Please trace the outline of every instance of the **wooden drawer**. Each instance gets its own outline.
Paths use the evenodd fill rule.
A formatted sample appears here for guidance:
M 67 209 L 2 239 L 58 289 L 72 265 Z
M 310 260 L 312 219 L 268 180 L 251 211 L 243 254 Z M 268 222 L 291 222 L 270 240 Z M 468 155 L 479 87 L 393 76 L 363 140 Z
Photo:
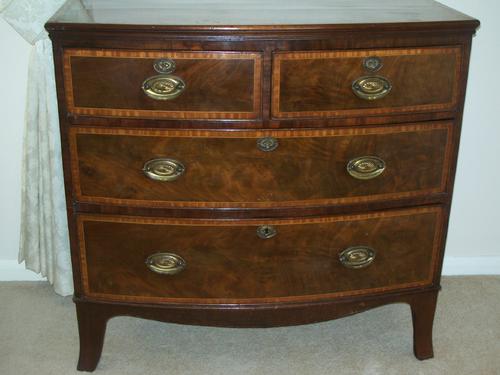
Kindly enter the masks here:
M 91 297 L 132 301 L 214 303 L 252 303 L 279 300 L 308 300 L 371 293 L 429 285 L 436 270 L 438 249 L 443 225 L 443 213 L 441 208 L 436 206 L 356 215 L 273 221 L 211 221 L 88 215 L 79 216 L 78 223 L 80 243 L 82 279 L 85 294 Z M 160 274 L 152 271 L 146 263 L 150 256 L 159 253 L 175 254 L 183 259 L 185 268 L 175 275 Z M 258 231 L 264 225 L 268 226 L 267 233 L 274 229 L 276 233 L 273 237 L 265 239 L 259 238 Z M 349 259 L 367 263 L 358 268 L 347 268 Z M 171 269 L 160 262 L 152 264 L 164 271 Z M 352 254 L 342 261 L 341 255 L 347 248 Z
M 82 115 L 186 119 L 252 119 L 259 118 L 261 113 L 261 54 L 250 52 L 177 52 L 68 49 L 64 51 L 64 78 L 68 113 Z M 158 67 L 155 63 L 161 59 L 174 61 L 175 67 L 172 73 L 164 74 L 171 70 L 165 64 Z M 144 86 L 147 78 L 157 77 Z M 154 98 L 147 95 L 146 91 L 153 94 Z
M 456 109 L 459 96 L 459 80 L 461 65 L 461 49 L 457 47 L 332 51 L 275 53 L 273 61 L 273 78 L 272 115 L 277 118 L 291 118 L 345 116 L 360 116 L 420 111 L 440 111 Z
M 350 203 L 418 196 L 445 191 L 449 167 L 453 126 L 452 122 L 441 122 L 393 126 L 342 129 L 226 132 L 219 131 L 147 130 L 90 128 L 70 128 L 70 146 L 75 197 L 78 201 L 90 203 L 163 207 L 276 207 Z M 174 181 L 160 181 L 146 177 L 144 170 L 148 162 L 160 159 L 174 160 L 183 166 L 183 172 Z M 349 162 L 365 156 L 380 158 L 385 164 L 385 171 L 371 179 L 359 179 L 370 175 L 352 176 L 347 170 Z M 257 144 L 267 137 L 273 137 L 278 143 L 274 151 L 262 151 Z M 160 160 L 159 168 L 169 168 L 169 161 Z

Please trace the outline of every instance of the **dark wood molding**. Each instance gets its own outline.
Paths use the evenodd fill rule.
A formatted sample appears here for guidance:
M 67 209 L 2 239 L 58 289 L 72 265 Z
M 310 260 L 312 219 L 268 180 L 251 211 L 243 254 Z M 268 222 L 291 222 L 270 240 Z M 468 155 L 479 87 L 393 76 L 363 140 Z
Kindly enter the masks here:
M 398 303 L 410 304 L 414 330 L 414 352 L 419 360 L 427 359 L 433 357 L 432 338 L 432 324 L 439 286 L 396 293 L 388 293 L 378 296 L 349 298 L 309 303 L 269 304 L 265 306 L 220 306 L 216 307 L 203 305 L 149 305 L 118 302 L 102 302 L 79 298 L 75 298 L 76 307 L 79 318 L 80 342 L 81 348 L 78 366 L 79 371 L 94 371 L 102 353 L 102 346 L 107 320 L 117 316 L 129 316 L 172 323 L 219 327 L 250 328 L 260 328 L 308 324 L 331 320 L 355 314 L 383 305 Z
M 49 22 L 44 26 L 51 34 L 72 32 L 88 33 L 103 32 L 120 32 L 135 33 L 166 34 L 170 37 L 174 36 L 185 37 L 191 35 L 202 36 L 231 36 L 239 33 L 247 37 L 259 37 L 267 40 L 271 34 L 275 39 L 281 35 L 286 38 L 299 34 L 324 34 L 334 32 L 420 32 L 424 31 L 469 32 L 474 33 L 480 25 L 479 20 L 471 19 L 463 21 L 419 22 L 405 23 L 369 23 L 347 24 L 275 25 L 198 25 L 157 25 L 153 28 L 149 25 L 100 24 Z

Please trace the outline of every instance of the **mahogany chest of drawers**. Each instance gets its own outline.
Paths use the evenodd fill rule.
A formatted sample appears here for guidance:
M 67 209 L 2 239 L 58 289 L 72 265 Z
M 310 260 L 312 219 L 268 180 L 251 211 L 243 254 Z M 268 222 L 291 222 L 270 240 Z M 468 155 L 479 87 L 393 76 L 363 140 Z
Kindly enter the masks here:
M 432 358 L 432 327 L 439 285 L 458 149 L 471 41 L 479 22 L 434 2 L 310 1 L 306 9 L 294 0 L 285 2 L 228 3 L 221 9 L 171 2 L 144 1 L 138 10 L 130 1 L 85 1 L 85 10 L 70 1 L 47 25 L 54 49 L 69 224 L 80 341 L 79 370 L 93 371 L 100 357 L 107 319 L 125 315 L 178 323 L 230 327 L 264 327 L 304 324 L 332 319 L 394 302 L 411 305 L 414 334 L 414 352 L 418 359 Z

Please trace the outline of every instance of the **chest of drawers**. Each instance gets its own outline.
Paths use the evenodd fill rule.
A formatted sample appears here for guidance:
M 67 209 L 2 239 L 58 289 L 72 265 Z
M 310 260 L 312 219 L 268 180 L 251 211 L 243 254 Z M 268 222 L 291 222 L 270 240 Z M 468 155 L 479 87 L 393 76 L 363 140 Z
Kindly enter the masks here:
M 420 359 L 433 357 L 432 330 L 454 181 L 471 41 L 479 22 L 434 2 L 410 3 L 395 1 L 369 2 L 311 1 L 304 10 L 296 0 L 269 4 L 225 3 L 221 9 L 171 2 L 142 1 L 139 11 L 129 1 L 85 2 L 85 10 L 70 1 L 47 25 L 54 48 L 67 201 L 80 343 L 79 370 L 94 371 L 101 354 L 106 323 L 111 317 L 125 315 L 176 323 L 231 327 L 265 327 L 303 324 L 328 320 L 391 303 L 408 303 L 412 311 L 415 355 Z

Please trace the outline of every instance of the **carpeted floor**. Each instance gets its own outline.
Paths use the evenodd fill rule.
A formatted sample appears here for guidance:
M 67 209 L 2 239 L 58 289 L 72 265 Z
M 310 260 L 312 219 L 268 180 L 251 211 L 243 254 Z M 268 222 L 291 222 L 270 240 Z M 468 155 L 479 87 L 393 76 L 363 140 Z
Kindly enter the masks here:
M 295 327 L 263 329 L 226 329 L 175 325 L 122 317 L 109 321 L 102 358 L 95 374 L 144 375 L 148 374 L 231 375 L 260 375 L 367 374 L 396 375 L 439 374 L 500 375 L 500 277 L 477 277 L 449 277 L 443 279 L 443 290 L 440 294 L 434 329 L 435 358 L 422 362 L 415 359 L 412 350 L 412 331 L 409 307 L 405 305 L 386 306 L 353 316 L 325 323 Z M 71 299 L 58 297 L 45 283 L 2 282 L 0 288 L 0 375 L 56 375 L 76 374 L 78 343 L 75 312 Z

